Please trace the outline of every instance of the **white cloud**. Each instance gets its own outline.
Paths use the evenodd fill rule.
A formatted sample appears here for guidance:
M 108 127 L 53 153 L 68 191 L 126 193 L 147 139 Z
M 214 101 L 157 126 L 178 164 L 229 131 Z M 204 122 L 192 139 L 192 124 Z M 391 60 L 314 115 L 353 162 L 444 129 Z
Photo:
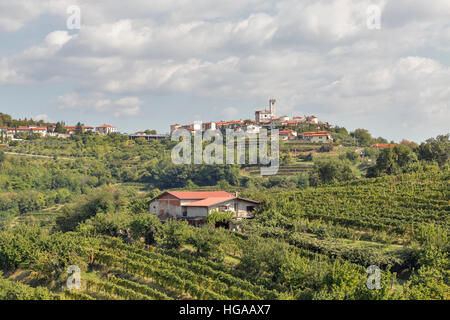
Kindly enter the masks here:
M 138 115 L 143 104 L 143 95 L 188 95 L 199 99 L 260 101 L 277 97 L 279 112 L 304 114 L 313 113 L 323 119 L 351 126 L 366 126 L 378 130 L 390 123 L 383 131 L 393 134 L 416 131 L 423 127 L 445 128 L 444 122 L 449 120 L 449 88 L 450 78 L 448 64 L 439 54 L 450 52 L 449 1 L 442 0 L 426 3 L 420 0 L 282 0 L 278 1 L 250 0 L 215 2 L 200 0 L 185 1 L 171 0 L 89 1 L 85 0 L 71 1 L 41 0 L 39 7 L 24 0 L 16 0 L 13 5 L 0 4 L 0 28 L 14 31 L 43 14 L 56 15 L 65 19 L 67 5 L 78 4 L 82 14 L 82 29 L 74 35 L 60 29 L 43 36 L 40 44 L 29 47 L 19 53 L 0 59 L 0 84 L 75 82 L 75 92 L 58 98 L 59 107 L 109 112 L 117 117 Z M 367 30 L 367 6 L 376 3 L 382 8 L 381 30 Z M 238 117 L 235 108 L 226 108 L 221 116 Z M 400 129 L 402 123 L 409 126 Z
M 99 93 L 92 94 L 88 96 L 82 96 L 77 93 L 71 93 L 65 95 L 59 96 L 56 103 L 59 109 L 68 109 L 91 110 L 101 113 L 112 113 L 117 118 L 124 116 L 135 116 L 139 114 L 143 101 L 136 97 L 126 97 L 115 100 L 107 99 L 103 94 Z
M 39 121 L 42 120 L 47 123 L 52 122 L 52 119 L 46 114 L 39 114 L 31 118 L 35 121 Z
M 239 110 L 237 108 L 233 107 L 228 107 L 222 110 L 221 110 L 220 114 L 226 118 L 227 120 L 229 119 L 233 119 L 237 116 L 239 115 Z
M 81 1 L 73 0 L 42 0 L 38 1 L 20 0 L 9 1 L 7 0 L 2 0 L 0 3 L 0 30 L 2 29 L 9 32 L 17 31 L 35 19 L 44 14 L 49 14 L 61 16 L 66 16 L 66 8 Z
M 11 67 L 8 59 L 6 58 L 2 58 L 4 59 L 0 59 L 0 84 L 16 84 L 23 83 L 24 81 L 23 77 L 19 75 L 15 69 Z

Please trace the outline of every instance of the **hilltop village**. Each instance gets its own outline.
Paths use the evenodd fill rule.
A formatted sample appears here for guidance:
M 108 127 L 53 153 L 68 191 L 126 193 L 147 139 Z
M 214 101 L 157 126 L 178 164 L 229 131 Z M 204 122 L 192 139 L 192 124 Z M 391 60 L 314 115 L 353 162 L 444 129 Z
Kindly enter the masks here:
M 255 110 L 255 120 L 236 120 L 212 122 L 199 122 L 181 125 L 182 124 L 174 124 L 170 126 L 170 133 L 180 128 L 189 130 L 193 132 L 200 130 L 203 132 L 210 129 L 214 130 L 219 129 L 219 130 L 232 129 L 238 131 L 242 131 L 250 133 L 259 133 L 262 128 L 271 129 L 273 128 L 280 129 L 279 135 L 282 140 L 301 140 L 305 142 L 321 143 L 332 142 L 333 140 L 330 132 L 320 129 L 333 127 L 328 123 L 320 122 L 315 115 L 301 117 L 301 116 L 290 117 L 286 115 L 276 116 L 276 99 L 269 99 L 269 109 L 259 110 Z M 302 132 L 299 136 L 297 128 L 306 127 L 314 128 L 316 131 L 306 132 Z
M 178 129 L 186 129 L 193 132 L 198 131 L 216 130 L 217 129 L 223 132 L 227 129 L 231 129 L 248 133 L 259 133 L 261 129 L 279 129 L 279 135 L 281 140 L 286 141 L 312 143 L 328 143 L 333 142 L 332 134 L 327 130 L 334 127 L 327 122 L 321 122 L 315 115 L 307 116 L 298 116 L 290 117 L 286 115 L 276 116 L 276 99 L 270 99 L 268 109 L 260 110 L 256 110 L 254 120 L 237 120 L 210 122 L 198 122 L 186 124 L 176 124 L 170 125 L 170 133 Z M 80 123 L 75 126 L 67 126 L 60 122 L 55 124 L 46 124 L 41 121 L 36 124 L 25 125 L 5 126 L 0 126 L 1 144 L 8 141 L 21 140 L 30 136 L 43 137 L 47 136 L 61 138 L 67 138 L 73 135 L 84 133 L 88 133 L 104 135 L 111 134 L 119 134 L 126 135 L 132 140 L 140 139 L 153 140 L 170 139 L 170 134 L 159 134 L 154 130 L 139 131 L 131 134 L 122 133 L 114 126 L 105 124 L 96 127 L 90 126 L 86 126 Z

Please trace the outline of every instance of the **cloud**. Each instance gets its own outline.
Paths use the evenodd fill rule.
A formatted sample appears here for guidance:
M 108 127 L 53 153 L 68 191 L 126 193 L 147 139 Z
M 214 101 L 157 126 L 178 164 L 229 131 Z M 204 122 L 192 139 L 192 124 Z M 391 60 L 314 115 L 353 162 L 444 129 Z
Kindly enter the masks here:
M 19 84 L 24 82 L 24 78 L 20 75 L 17 72 L 14 68 L 10 66 L 10 61 L 6 58 L 2 58 L 4 59 L 0 59 L 0 84 Z
M 2 1 L 0 4 L 0 30 L 3 29 L 4 31 L 11 32 L 17 31 L 40 16 L 46 14 L 61 16 L 66 16 L 66 8 L 73 4 L 80 2 L 76 0 L 42 0 L 38 1 L 18 0 L 13 1 Z
M 39 114 L 31 118 L 35 121 L 39 121 L 42 120 L 47 123 L 53 122 L 51 118 L 46 114 Z
M 64 95 L 58 97 L 56 103 L 59 109 L 73 109 L 94 111 L 100 113 L 112 113 L 117 118 L 124 116 L 129 117 L 138 115 L 140 111 L 143 101 L 136 97 L 125 97 L 115 100 L 107 99 L 103 94 L 97 93 L 86 96 L 82 96 L 77 93 L 72 93 Z
M 241 101 L 264 101 L 271 97 L 277 98 L 279 113 L 315 114 L 324 120 L 350 126 L 365 126 L 372 130 L 394 136 L 413 134 L 431 127 L 442 131 L 449 119 L 449 66 L 444 54 L 450 53 L 449 1 L 437 0 L 431 4 L 418 0 L 279 0 L 232 0 L 224 2 L 163 0 L 97 1 L 71 1 L 41 0 L 39 6 L 24 0 L 18 0 L 9 5 L 0 5 L 0 27 L 11 33 L 44 14 L 58 16 L 63 23 L 67 17 L 66 8 L 73 4 L 81 6 L 82 28 L 76 33 L 59 30 L 43 35 L 39 43 L 0 59 L 0 84 L 74 83 L 74 93 L 59 96 L 57 106 L 64 108 L 109 112 L 118 118 L 139 115 L 145 95 L 193 97 L 193 101 L 224 101 L 231 104 Z M 377 4 L 382 9 L 381 30 L 367 30 L 367 6 Z M 218 112 L 222 116 L 231 118 L 240 116 L 241 111 L 230 107 Z M 195 110 L 204 117 L 206 113 Z
M 237 116 L 239 115 L 239 110 L 237 108 L 233 107 L 227 107 L 229 108 L 222 109 L 220 113 L 223 116 L 227 119 L 233 119 Z

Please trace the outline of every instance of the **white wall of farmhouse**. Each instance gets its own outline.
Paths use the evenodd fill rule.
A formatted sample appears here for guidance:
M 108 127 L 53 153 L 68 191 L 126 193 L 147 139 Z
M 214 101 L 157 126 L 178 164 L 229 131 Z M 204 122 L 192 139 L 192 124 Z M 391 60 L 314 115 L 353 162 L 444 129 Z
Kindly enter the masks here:
M 187 216 L 188 218 L 197 217 L 206 217 L 208 214 L 208 208 L 206 207 L 186 207 L 187 211 Z
M 150 213 L 158 215 L 163 214 L 168 214 L 175 217 L 176 216 L 180 216 L 182 215 L 181 206 L 181 201 L 177 198 L 169 194 L 166 194 L 161 197 L 150 202 Z

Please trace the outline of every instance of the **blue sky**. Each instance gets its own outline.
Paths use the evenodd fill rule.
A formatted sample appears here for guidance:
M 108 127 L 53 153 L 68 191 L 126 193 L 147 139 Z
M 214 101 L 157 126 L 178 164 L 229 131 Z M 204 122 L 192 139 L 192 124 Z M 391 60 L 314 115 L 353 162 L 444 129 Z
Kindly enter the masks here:
M 64 120 L 68 125 L 80 121 L 88 125 L 113 124 L 123 133 L 151 129 L 166 133 L 172 123 L 190 123 L 196 120 L 211 121 L 254 118 L 254 110 L 267 106 L 269 98 L 276 98 L 279 115 L 316 115 L 321 120 L 353 129 L 365 127 L 375 136 L 381 136 L 397 141 L 404 138 L 420 142 L 430 137 L 449 132 L 450 110 L 450 2 L 446 0 L 427 2 L 419 0 L 231 0 L 224 2 L 201 0 L 107 1 L 67 0 L 0 0 L 0 110 L 17 118 L 31 118 L 55 121 Z M 81 11 L 81 29 L 67 30 L 67 7 L 77 5 Z M 380 29 L 370 30 L 367 25 L 369 5 L 377 5 L 381 12 Z

